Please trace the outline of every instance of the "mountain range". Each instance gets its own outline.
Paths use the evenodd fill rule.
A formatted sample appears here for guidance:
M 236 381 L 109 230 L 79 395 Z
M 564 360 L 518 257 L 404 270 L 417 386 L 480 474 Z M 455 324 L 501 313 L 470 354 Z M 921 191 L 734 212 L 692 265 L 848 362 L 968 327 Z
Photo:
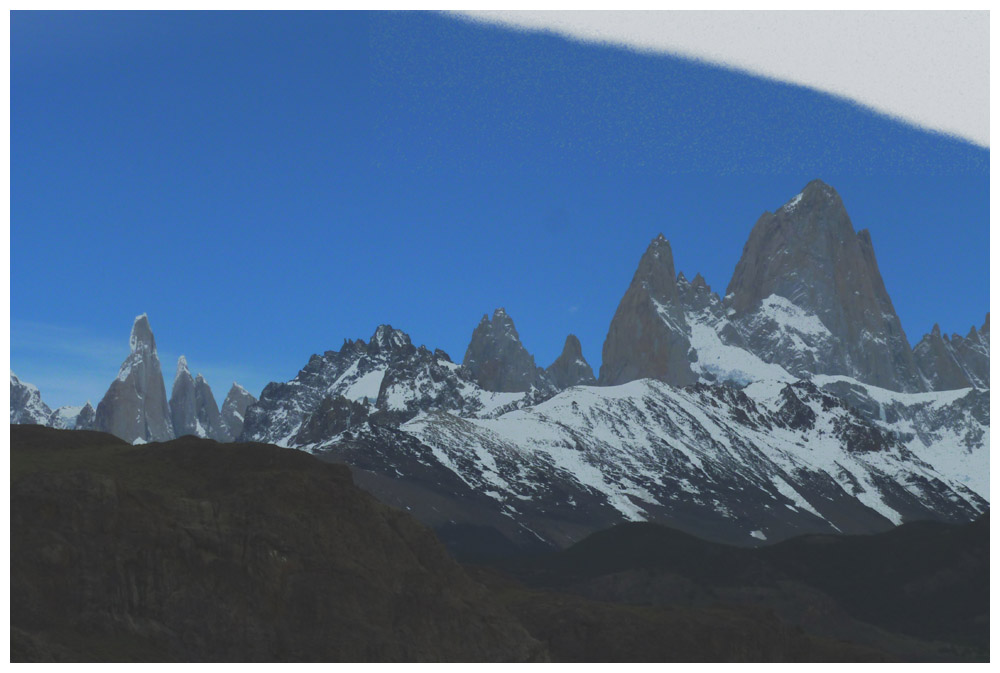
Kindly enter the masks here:
M 368 340 L 346 340 L 339 350 L 312 356 L 292 381 L 268 383 L 258 400 L 234 383 L 220 410 L 204 377 L 194 377 L 181 357 L 169 400 L 147 316 L 135 318 L 129 355 L 96 410 L 90 406 L 50 411 L 35 388 L 11 375 L 11 422 L 106 431 L 132 443 L 159 442 L 186 434 L 224 441 L 260 442 L 295 448 L 353 467 L 357 483 L 383 501 L 408 510 L 457 550 L 481 546 L 502 550 L 569 545 L 598 530 L 626 521 L 654 521 L 721 542 L 753 546 L 805 533 L 867 533 L 915 520 L 971 521 L 988 509 L 989 387 L 989 317 L 965 336 L 942 336 L 937 326 L 911 348 L 882 279 L 868 230 L 856 231 L 835 189 L 818 180 L 755 224 L 723 297 L 714 292 L 699 274 L 690 280 L 676 272 L 670 242 L 661 234 L 651 241 L 612 318 L 597 377 L 572 334 L 556 361 L 543 369 L 523 346 L 512 317 L 502 308 L 481 317 L 460 365 L 442 350 L 415 345 L 404 331 L 381 324 Z

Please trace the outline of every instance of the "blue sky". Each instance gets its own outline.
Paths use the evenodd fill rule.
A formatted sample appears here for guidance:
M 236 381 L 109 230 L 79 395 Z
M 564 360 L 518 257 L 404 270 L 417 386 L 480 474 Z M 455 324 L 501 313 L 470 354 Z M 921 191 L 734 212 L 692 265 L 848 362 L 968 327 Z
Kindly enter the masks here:
M 691 277 L 700 271 L 715 291 L 724 291 L 752 226 L 762 212 L 778 208 L 815 177 L 838 189 L 857 229 L 870 229 L 882 274 L 912 345 L 936 322 L 948 333 L 982 324 L 989 302 L 989 150 L 911 127 L 817 92 L 680 59 L 473 24 L 436 14 L 13 13 L 11 22 L 11 369 L 37 385 L 49 406 L 99 401 L 127 351 L 133 316 L 149 313 L 169 388 L 178 354 L 207 376 L 219 402 L 234 379 L 257 395 L 268 381 L 291 379 L 312 353 L 339 348 L 345 338 L 368 338 L 379 323 L 389 323 L 460 361 L 480 315 L 504 305 L 540 366 L 551 364 L 571 331 L 596 371 L 607 326 L 648 242 L 661 231 L 671 240 L 677 268 Z

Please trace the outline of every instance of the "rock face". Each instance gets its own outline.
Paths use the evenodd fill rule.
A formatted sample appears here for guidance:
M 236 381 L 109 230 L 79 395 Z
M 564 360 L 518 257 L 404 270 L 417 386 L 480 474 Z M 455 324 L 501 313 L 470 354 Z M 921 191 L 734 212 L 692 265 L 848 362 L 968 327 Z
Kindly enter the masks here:
M 220 413 L 225 435 L 225 441 L 236 441 L 242 433 L 246 411 L 251 405 L 257 402 L 256 398 L 241 386 L 234 382 L 223 403 Z
M 198 432 L 197 425 L 194 379 L 189 370 L 185 356 L 181 355 L 178 360 L 176 373 L 169 402 L 171 420 L 175 436 L 179 437 L 187 435 L 204 436 L 204 434 Z
M 74 429 L 79 430 L 93 430 L 95 426 L 96 412 L 89 400 L 87 402 L 77 415 Z
M 185 356 L 181 355 L 178 361 L 177 371 L 170 400 L 171 419 L 176 436 L 191 435 L 223 441 L 228 441 L 219 410 L 209 385 L 201 374 L 192 378 Z
M 219 409 L 209 385 L 202 375 L 198 374 L 195 379 L 195 389 L 196 417 L 201 428 L 204 432 L 204 436 L 219 441 L 225 441 L 226 437 Z
M 169 407 L 154 337 L 147 316 L 143 314 L 135 319 L 130 338 L 131 352 L 122 365 L 118 375 L 97 407 L 94 427 L 100 431 L 107 432 L 129 442 L 167 441 L 174 436 Z
M 640 261 L 631 283 L 619 305 L 613 318 L 603 347 L 599 381 L 600 385 L 617 385 L 643 378 L 653 378 L 678 386 L 693 383 L 696 379 L 691 369 L 692 354 L 688 336 L 689 332 L 676 282 L 672 252 L 669 242 L 660 234 L 649 246 Z
M 16 660 L 99 661 L 519 661 L 544 659 L 545 651 L 482 586 L 472 581 L 428 530 L 404 512 L 389 508 L 355 486 L 346 466 L 326 464 L 304 453 L 256 444 L 226 445 L 188 437 L 153 447 L 131 447 L 107 435 L 29 427 L 11 429 L 11 659 Z
M 844 375 L 894 391 L 915 392 L 925 390 L 909 345 L 880 275 L 868 230 L 855 232 L 842 200 L 833 188 L 816 179 L 775 213 L 764 213 L 753 228 L 727 290 L 726 303 L 747 338 L 748 348 L 766 361 L 779 364 L 798 377 L 813 374 Z M 776 333 L 804 321 L 799 331 L 809 356 L 803 358 L 803 349 L 774 348 Z M 810 317 L 818 318 L 818 324 L 811 324 Z
M 22 381 L 12 372 L 10 372 L 10 424 L 32 424 L 47 425 L 53 412 L 42 400 L 39 390 L 36 386 Z
M 479 324 L 475 329 L 463 360 L 463 365 L 469 369 L 478 385 L 485 390 L 497 392 L 528 392 L 539 380 L 539 370 L 532 355 L 527 351 L 521 342 L 513 321 L 503 308 L 497 308 L 491 320 L 484 314 Z
M 987 314 L 985 323 L 979 331 L 973 326 L 965 338 L 955 333 L 950 338 L 946 335 L 942 335 L 938 325 L 934 325 L 931 333 L 924 336 L 914 348 L 914 357 L 918 370 L 930 390 L 949 390 L 970 387 L 989 389 L 989 314 Z
M 583 356 L 581 344 L 575 335 L 569 334 L 566 339 L 562 353 L 545 371 L 548 378 L 560 390 L 577 385 L 595 385 L 597 381 L 592 369 Z

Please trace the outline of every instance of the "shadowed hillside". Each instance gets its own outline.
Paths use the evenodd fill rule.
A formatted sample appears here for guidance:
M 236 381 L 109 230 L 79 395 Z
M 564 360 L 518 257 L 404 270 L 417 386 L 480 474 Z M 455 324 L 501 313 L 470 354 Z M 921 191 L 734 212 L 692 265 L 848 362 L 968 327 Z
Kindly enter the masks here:
M 523 660 L 545 658 L 544 649 L 449 557 L 432 533 L 406 514 L 383 505 L 353 485 L 348 467 L 323 463 L 302 452 L 255 444 L 222 444 L 190 437 L 136 448 L 106 434 L 25 426 L 11 428 L 11 596 L 12 660 L 93 661 L 360 661 Z

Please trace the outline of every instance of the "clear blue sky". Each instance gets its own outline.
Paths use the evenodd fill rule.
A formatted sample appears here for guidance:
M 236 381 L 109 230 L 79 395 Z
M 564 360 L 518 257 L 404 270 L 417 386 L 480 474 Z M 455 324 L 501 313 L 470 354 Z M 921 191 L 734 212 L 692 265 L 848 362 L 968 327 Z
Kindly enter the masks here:
M 38 384 L 49 406 L 99 401 L 127 352 L 132 317 L 148 311 L 170 387 L 179 353 L 207 377 L 220 402 L 234 378 L 257 395 L 268 381 L 290 379 L 314 352 L 340 348 L 344 338 L 368 338 L 379 323 L 389 323 L 460 361 L 480 315 L 504 305 L 541 367 L 556 359 L 567 333 L 576 333 L 596 372 L 608 324 L 647 244 L 661 230 L 672 242 L 676 266 L 690 277 L 700 271 L 716 291 L 724 291 L 752 226 L 762 212 L 778 208 L 815 177 L 838 189 L 857 229 L 870 228 L 882 274 L 912 345 L 936 322 L 948 333 L 982 324 L 989 300 L 989 151 L 913 128 L 819 93 L 678 59 L 471 24 L 436 14 L 12 13 L 11 25 L 11 367 L 22 379 Z

